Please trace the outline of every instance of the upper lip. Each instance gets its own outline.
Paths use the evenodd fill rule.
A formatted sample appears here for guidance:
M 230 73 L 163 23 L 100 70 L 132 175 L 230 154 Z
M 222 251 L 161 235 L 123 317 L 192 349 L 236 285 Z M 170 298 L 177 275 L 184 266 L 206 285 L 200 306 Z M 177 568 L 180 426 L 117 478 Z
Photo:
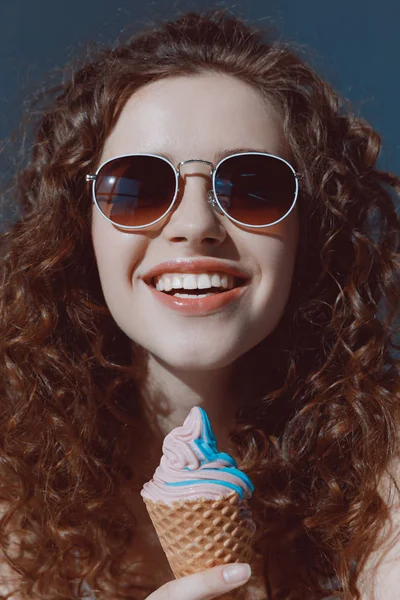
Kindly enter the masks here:
M 153 278 L 165 273 L 191 273 L 196 274 L 208 272 L 220 272 L 232 275 L 245 280 L 249 278 L 249 274 L 236 266 L 224 261 L 210 258 L 186 258 L 166 261 L 155 266 L 142 275 L 142 279 L 147 283 L 150 284 Z

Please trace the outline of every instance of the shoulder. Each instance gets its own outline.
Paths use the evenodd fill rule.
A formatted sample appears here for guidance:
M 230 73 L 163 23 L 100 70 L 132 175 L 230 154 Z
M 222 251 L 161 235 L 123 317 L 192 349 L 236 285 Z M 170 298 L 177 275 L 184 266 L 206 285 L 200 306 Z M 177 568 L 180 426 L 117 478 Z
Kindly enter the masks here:
M 396 463 L 391 467 L 381 480 L 379 488 L 379 492 L 389 509 L 389 518 L 379 538 L 377 550 L 371 554 L 364 568 L 359 581 L 359 587 L 361 594 L 361 600 L 389 600 L 400 597 L 400 459 L 396 459 Z
M 20 584 L 20 578 L 19 574 L 15 571 L 5 562 L 4 558 L 0 558 L 0 593 L 1 597 L 5 596 L 11 600 L 22 600 L 21 595 L 17 592 L 13 591 L 18 588 Z
M 20 576 L 7 562 L 0 548 L 0 596 L 9 598 L 9 600 L 22 600 L 22 599 L 19 593 L 14 592 L 14 590 L 19 588 L 20 582 Z M 4 527 L 2 520 L 7 512 L 6 506 L 0 503 L 0 521 L 4 529 Z M 11 544 L 15 544 L 15 550 L 17 550 L 18 546 L 16 539 L 11 535 L 8 539 Z M 8 549 L 11 555 L 13 554 L 13 549 L 12 547 Z M 8 523 L 7 528 L 9 529 L 13 526 Z

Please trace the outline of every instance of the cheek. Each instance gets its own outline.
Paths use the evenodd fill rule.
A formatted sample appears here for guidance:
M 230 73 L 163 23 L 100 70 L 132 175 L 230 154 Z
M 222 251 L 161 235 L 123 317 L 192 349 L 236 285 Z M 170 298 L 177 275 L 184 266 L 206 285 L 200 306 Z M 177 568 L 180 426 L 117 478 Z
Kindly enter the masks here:
M 253 239 L 253 253 L 255 257 L 259 257 L 259 262 L 262 268 L 269 266 L 285 269 L 285 265 L 290 272 L 293 268 L 299 243 L 299 218 L 295 207 L 291 214 L 277 225 L 258 230 Z
M 113 297 L 113 302 L 117 297 L 121 289 L 131 285 L 133 273 L 138 262 L 143 254 L 144 241 L 136 234 L 127 233 L 119 230 L 109 223 L 99 215 L 94 214 L 92 221 L 92 241 L 100 279 L 104 293 L 107 298 Z
M 137 330 L 142 328 L 142 312 L 140 308 L 140 293 L 138 293 L 137 277 L 148 244 L 148 240 L 141 235 L 128 233 L 122 233 L 111 225 L 113 232 L 102 231 L 103 235 L 99 235 L 99 230 L 94 231 L 93 242 L 101 286 L 106 304 L 115 322 L 126 335 L 132 339 L 136 339 Z M 139 311 L 133 309 L 139 306 Z
M 112 274 L 112 265 L 117 263 L 117 257 L 116 246 L 112 239 L 112 233 L 107 223 L 96 211 L 92 216 L 92 242 L 98 270 L 103 289 L 106 285 Z
M 266 310 L 268 314 L 275 314 L 278 318 L 282 314 L 290 293 L 295 261 L 295 253 L 288 248 L 281 245 L 273 249 L 269 248 L 268 254 L 266 254 L 264 262 L 260 264 L 259 304 L 262 311 Z
M 293 275 L 299 239 L 299 226 L 297 218 L 285 221 L 269 229 L 268 234 L 256 240 L 253 250 L 254 254 L 259 256 L 258 264 L 260 288 L 259 301 L 261 310 L 265 309 L 268 304 L 268 312 L 272 311 L 277 318 L 281 316 L 289 296 Z

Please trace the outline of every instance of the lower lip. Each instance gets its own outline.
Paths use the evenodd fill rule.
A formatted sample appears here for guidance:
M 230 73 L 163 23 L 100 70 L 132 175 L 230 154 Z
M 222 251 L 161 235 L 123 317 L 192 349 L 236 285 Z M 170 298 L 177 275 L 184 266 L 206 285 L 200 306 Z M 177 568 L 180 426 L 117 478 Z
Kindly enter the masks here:
M 202 298 L 181 298 L 169 295 L 159 291 L 151 285 L 146 286 L 150 289 L 156 299 L 169 308 L 185 314 L 208 314 L 216 311 L 239 299 L 245 293 L 247 286 L 243 286 L 237 287 L 225 292 L 221 292 Z

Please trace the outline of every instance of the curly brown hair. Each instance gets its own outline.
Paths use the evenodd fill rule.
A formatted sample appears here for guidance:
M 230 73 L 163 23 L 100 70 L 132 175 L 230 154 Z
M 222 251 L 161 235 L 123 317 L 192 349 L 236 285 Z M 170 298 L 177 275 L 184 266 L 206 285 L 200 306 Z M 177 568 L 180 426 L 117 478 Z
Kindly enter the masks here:
M 94 48 L 63 82 L 46 93 L 47 104 L 30 114 L 36 127 L 28 163 L 16 176 L 12 196 L 22 215 L 1 235 L 1 359 L 0 500 L 2 505 L 0 536 L 4 560 L 17 574 L 21 598 L 60 599 L 78 598 L 84 580 L 102 597 L 140 598 L 154 589 L 124 564 L 124 550 L 134 542 L 137 524 L 120 484 L 134 477 L 127 460 L 128 438 L 141 427 L 137 382 L 142 370 L 141 350 L 117 327 L 104 301 L 91 240 L 91 193 L 84 176 L 97 164 L 105 141 L 129 97 L 143 85 L 162 78 L 210 71 L 231 74 L 254 87 L 278 108 L 297 169 L 303 176 L 299 205 L 301 235 L 289 301 L 282 318 L 272 334 L 240 359 L 253 384 L 233 435 L 243 467 L 256 484 L 252 506 L 258 525 L 257 545 L 271 598 L 289 600 L 320 599 L 332 592 L 360 599 L 356 583 L 390 513 L 378 486 L 398 453 L 399 401 L 399 362 L 396 332 L 400 298 L 399 258 L 400 224 L 396 209 L 400 179 L 376 167 L 381 144 L 379 136 L 288 44 L 271 38 L 222 10 L 201 15 L 191 13 L 131 37 L 110 49 Z M 262 377 L 268 362 L 268 380 Z

